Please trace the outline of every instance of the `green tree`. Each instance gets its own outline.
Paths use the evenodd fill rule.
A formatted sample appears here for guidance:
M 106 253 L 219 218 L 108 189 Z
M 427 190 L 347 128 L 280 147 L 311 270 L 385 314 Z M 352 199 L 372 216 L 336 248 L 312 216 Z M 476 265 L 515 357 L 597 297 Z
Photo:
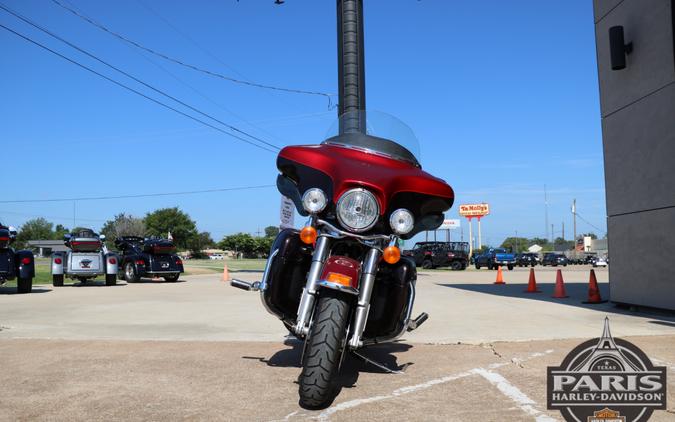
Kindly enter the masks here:
M 166 237 L 170 231 L 174 242 L 179 249 L 188 249 L 191 243 L 198 234 L 195 222 L 192 220 L 188 214 L 182 211 L 177 207 L 172 208 L 166 208 L 157 210 L 146 215 L 144 221 L 146 228 L 146 234 L 150 236 Z
M 586 237 L 587 236 L 592 238 L 590 239 L 598 239 L 598 238 L 596 234 L 592 232 L 588 233 L 586 233 L 581 235 L 582 237 Z
M 226 236 L 217 244 L 221 249 L 233 251 L 236 253 L 242 253 L 248 257 L 253 256 L 257 251 L 259 245 L 255 238 L 247 233 L 239 233 Z
M 16 240 L 13 246 L 17 249 L 21 249 L 27 247 L 27 242 L 31 240 L 49 240 L 53 238 L 53 225 L 54 224 L 41 217 L 28 220 L 20 227 L 18 229 Z
M 526 251 L 529 245 L 528 242 L 530 241 L 526 238 L 520 237 L 507 237 L 502 243 L 500 247 L 508 249 L 516 253 Z
M 259 237 L 255 238 L 256 244 L 256 249 L 255 251 L 256 255 L 263 257 L 267 257 L 274 241 L 274 237 L 268 236 L 263 237 Z
M 61 224 L 57 224 L 52 235 L 52 239 L 55 240 L 62 240 L 65 235 L 65 234 L 69 233 L 69 229 Z
M 265 235 L 265 237 L 271 238 L 275 238 L 278 235 L 280 231 L 279 227 L 275 226 L 269 226 L 264 229 Z
M 197 258 L 205 258 L 206 256 L 201 252 L 205 249 L 213 248 L 216 244 L 212 238 L 209 232 L 201 232 L 196 236 L 195 236 L 189 240 L 188 245 L 188 249 L 190 250 L 192 257 Z
M 144 237 L 146 230 L 144 220 L 124 213 L 117 214 L 112 220 L 106 221 L 101 230 L 101 234 L 106 235 L 106 242 L 110 248 L 113 245 L 116 238 L 122 236 L 137 236 Z

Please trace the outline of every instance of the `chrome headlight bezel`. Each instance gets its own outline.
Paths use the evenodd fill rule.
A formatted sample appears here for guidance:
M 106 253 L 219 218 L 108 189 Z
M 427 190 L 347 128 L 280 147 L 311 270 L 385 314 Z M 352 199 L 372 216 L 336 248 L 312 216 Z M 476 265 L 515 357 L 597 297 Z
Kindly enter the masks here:
M 410 210 L 403 208 L 399 208 L 391 213 L 389 221 L 390 226 L 393 232 L 398 235 L 404 235 L 410 233 L 413 229 L 415 224 L 415 220 L 414 216 Z M 403 230 L 398 230 L 396 225 L 395 220 L 400 220 L 401 216 L 409 218 L 410 222 L 408 228 Z
M 379 221 L 380 208 L 379 203 L 374 194 L 366 189 L 360 188 L 354 188 L 344 192 L 337 201 L 336 208 L 336 213 L 339 223 L 346 229 L 352 232 L 361 233 L 370 230 Z M 375 210 L 372 220 L 366 225 L 362 227 L 354 227 L 345 223 L 343 213 L 347 212 L 343 208 L 345 202 L 353 193 L 361 193 L 365 195 L 371 203 Z
M 306 190 L 302 197 L 302 202 L 304 210 L 311 214 L 316 214 L 322 212 L 326 207 L 328 202 L 326 194 L 321 189 L 317 188 L 313 188 Z M 312 207 L 313 203 L 311 201 L 313 196 L 315 198 L 319 198 L 321 202 L 316 206 Z

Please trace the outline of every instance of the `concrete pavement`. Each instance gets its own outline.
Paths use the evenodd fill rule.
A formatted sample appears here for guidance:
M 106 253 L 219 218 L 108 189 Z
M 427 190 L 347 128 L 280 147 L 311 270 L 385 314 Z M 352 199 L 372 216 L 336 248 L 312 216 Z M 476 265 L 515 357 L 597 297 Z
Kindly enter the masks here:
M 609 304 L 584 305 L 588 268 L 569 267 L 563 271 L 570 299 L 551 299 L 555 271 L 537 268 L 541 294 L 525 294 L 528 270 L 505 271 L 506 286 L 492 285 L 496 272 L 485 270 L 420 272 L 415 312 L 428 311 L 430 320 L 398 343 L 366 348 L 365 355 L 404 371 L 404 375 L 388 375 L 350 356 L 340 376 L 341 391 L 330 408 L 310 413 L 297 405 L 297 382 L 301 343 L 288 339 L 280 323 L 264 311 L 257 294 L 234 289 L 220 281 L 218 274 L 185 277 L 182 283 L 144 283 L 106 287 L 102 285 L 62 287 L 37 286 L 33 295 L 15 295 L 12 288 L 0 288 L 0 381 L 4 394 L 0 396 L 0 420 L 278 420 L 506 421 L 561 420 L 559 413 L 545 410 L 545 366 L 558 365 L 573 346 L 601 334 L 603 317 L 610 316 L 613 335 L 635 342 L 658 364 L 669 367 L 669 411 L 655 412 L 652 421 L 675 420 L 675 317 L 667 314 L 630 312 Z M 607 296 L 607 271 L 598 271 L 603 296 Z M 233 276 L 253 281 L 261 274 L 246 271 Z

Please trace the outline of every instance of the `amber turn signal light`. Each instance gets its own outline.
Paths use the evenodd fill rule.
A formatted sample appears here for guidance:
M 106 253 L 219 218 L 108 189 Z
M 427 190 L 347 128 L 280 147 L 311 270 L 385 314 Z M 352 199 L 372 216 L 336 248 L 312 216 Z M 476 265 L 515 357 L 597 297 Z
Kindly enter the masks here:
M 401 254 L 400 249 L 396 246 L 390 246 L 386 248 L 385 248 L 383 252 L 383 257 L 384 261 L 390 264 L 394 264 L 398 262 L 400 260 Z
M 310 226 L 306 226 L 301 230 L 300 234 L 300 238 L 304 243 L 309 244 L 313 244 L 316 242 L 317 236 L 317 231 L 314 227 Z
M 346 287 L 350 287 L 352 282 L 352 278 L 348 276 L 341 274 L 332 272 L 327 275 L 326 280 L 330 282 L 345 286 Z

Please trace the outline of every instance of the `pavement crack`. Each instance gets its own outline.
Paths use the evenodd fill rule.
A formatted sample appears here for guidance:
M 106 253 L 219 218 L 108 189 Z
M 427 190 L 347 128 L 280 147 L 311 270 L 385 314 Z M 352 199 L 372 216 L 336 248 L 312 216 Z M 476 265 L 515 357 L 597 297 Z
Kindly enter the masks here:
M 495 346 L 491 343 L 481 343 L 481 347 L 491 350 L 491 351 L 493 354 L 501 359 L 503 356 L 496 350 Z

